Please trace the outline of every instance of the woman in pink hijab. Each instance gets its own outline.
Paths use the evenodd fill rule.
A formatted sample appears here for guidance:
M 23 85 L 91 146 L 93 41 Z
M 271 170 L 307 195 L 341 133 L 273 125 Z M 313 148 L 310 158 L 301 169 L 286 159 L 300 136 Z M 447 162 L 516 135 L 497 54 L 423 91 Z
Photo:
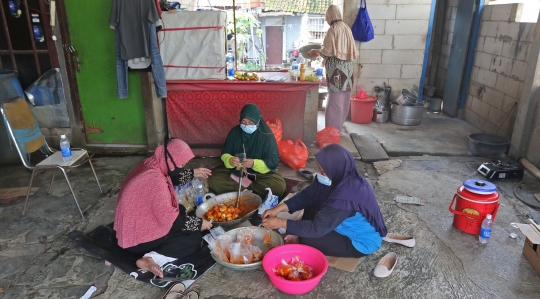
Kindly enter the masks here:
M 330 27 L 323 42 L 323 47 L 320 51 L 315 49 L 310 51 L 310 56 L 315 57 L 319 55 L 323 57 L 326 71 L 326 78 L 329 95 L 325 116 L 325 126 L 332 126 L 342 132 L 342 127 L 348 115 L 350 104 L 351 91 L 354 85 L 354 68 L 353 61 L 358 55 L 358 51 L 351 30 L 347 24 L 343 22 L 339 7 L 335 5 L 331 5 L 326 12 L 326 20 Z
M 114 227 L 117 237 L 119 246 L 133 253 L 145 255 L 135 263 L 139 268 L 150 271 L 159 277 L 163 277 L 162 266 L 167 263 L 189 255 L 201 249 L 202 241 L 202 230 L 209 230 L 212 226 L 208 221 L 192 216 L 187 216 L 184 207 L 178 203 L 173 185 L 184 185 L 195 177 L 202 178 L 208 178 L 211 174 L 210 169 L 200 168 L 191 170 L 183 167 L 195 156 L 185 141 L 174 139 L 155 149 L 154 155 L 139 163 L 128 175 L 122 184 L 119 194 L 115 215 Z

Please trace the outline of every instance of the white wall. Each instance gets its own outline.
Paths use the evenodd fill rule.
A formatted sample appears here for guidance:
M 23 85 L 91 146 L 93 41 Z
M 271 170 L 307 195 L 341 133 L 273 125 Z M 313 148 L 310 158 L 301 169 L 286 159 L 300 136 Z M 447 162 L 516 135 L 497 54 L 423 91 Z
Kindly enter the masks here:
M 363 89 L 369 94 L 374 95 L 373 86 L 382 86 L 384 82 L 392 87 L 392 98 L 396 97 L 403 88 L 411 89 L 414 85 L 419 86 L 422 68 L 426 38 L 429 21 L 432 0 L 367 0 L 367 9 L 375 31 L 375 38 L 369 42 L 363 43 L 356 42 L 359 50 L 359 56 L 355 62 L 355 76 L 358 90 Z M 351 26 L 354 22 L 358 13 L 360 0 L 344 0 L 344 21 Z

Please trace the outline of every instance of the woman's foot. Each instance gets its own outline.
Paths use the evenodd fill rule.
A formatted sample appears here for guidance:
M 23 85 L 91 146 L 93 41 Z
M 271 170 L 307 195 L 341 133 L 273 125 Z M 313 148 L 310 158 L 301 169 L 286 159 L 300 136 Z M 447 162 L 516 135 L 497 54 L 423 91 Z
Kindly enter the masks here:
M 157 265 L 151 257 L 144 257 L 142 258 L 137 260 L 136 263 L 137 267 L 141 268 L 140 269 L 152 272 L 155 275 L 161 277 L 159 278 L 163 278 L 163 273 L 159 266 Z
M 298 236 L 292 235 L 288 235 L 284 237 L 285 244 L 297 244 L 299 243 L 298 238 Z

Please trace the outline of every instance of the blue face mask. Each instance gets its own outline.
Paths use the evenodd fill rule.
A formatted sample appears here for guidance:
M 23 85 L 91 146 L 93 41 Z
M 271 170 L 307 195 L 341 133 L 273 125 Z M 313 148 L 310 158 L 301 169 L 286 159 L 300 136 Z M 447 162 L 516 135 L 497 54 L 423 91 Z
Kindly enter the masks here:
M 257 125 L 248 125 L 240 124 L 241 129 L 248 134 L 251 134 L 256 131 L 257 127 Z
M 326 176 L 324 176 L 319 173 L 317 173 L 317 178 L 320 183 L 327 186 L 331 186 L 332 181 Z

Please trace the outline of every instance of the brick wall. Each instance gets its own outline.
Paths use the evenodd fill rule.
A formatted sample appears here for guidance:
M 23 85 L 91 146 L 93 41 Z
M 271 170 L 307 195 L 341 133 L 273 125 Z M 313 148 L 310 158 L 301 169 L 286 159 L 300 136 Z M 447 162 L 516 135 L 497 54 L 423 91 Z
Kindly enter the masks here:
M 414 85 L 419 86 L 423 62 L 426 37 L 429 21 L 431 6 L 431 0 L 367 0 L 368 12 L 375 30 L 375 39 L 365 43 L 356 42 L 360 53 L 355 64 L 355 75 L 358 90 L 362 89 L 373 95 L 373 86 L 382 86 L 384 82 L 392 87 L 392 98 L 396 98 L 402 88 L 411 89 Z M 344 21 L 351 26 L 354 22 L 358 13 L 360 0 L 344 0 Z
M 531 46 L 534 34 L 535 23 L 521 23 L 509 22 L 512 5 L 496 5 L 494 6 L 485 6 L 483 14 L 473 66 L 465 112 L 465 120 L 485 133 L 495 133 L 506 115 L 510 110 L 515 102 L 519 102 L 523 85 L 526 68 L 527 54 Z M 517 105 L 497 133 L 510 139 L 511 137 L 517 111 Z

